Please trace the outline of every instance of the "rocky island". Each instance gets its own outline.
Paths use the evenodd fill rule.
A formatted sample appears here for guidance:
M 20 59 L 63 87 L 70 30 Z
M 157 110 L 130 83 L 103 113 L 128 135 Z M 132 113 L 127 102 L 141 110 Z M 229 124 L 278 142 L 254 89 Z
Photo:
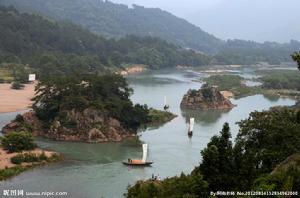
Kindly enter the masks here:
M 36 88 L 36 95 L 34 99 L 33 110 L 17 116 L 18 117 L 1 130 L 5 134 L 24 131 L 29 132 L 35 136 L 44 137 L 60 141 L 72 141 L 93 143 L 110 142 L 120 142 L 125 138 L 135 136 L 139 128 L 156 123 L 162 124 L 171 120 L 175 117 L 172 113 L 167 113 L 157 110 L 149 109 L 146 105 L 134 104 L 130 101 L 129 97 L 132 92 L 124 78 L 119 75 L 109 74 L 101 76 L 97 75 L 88 74 L 84 75 L 57 76 L 53 78 L 42 79 L 38 84 Z
M 183 109 L 201 110 L 218 109 L 216 110 L 232 109 L 235 105 L 232 104 L 230 100 L 224 97 L 219 90 L 217 86 L 210 86 L 206 84 L 205 84 L 198 90 L 190 90 L 184 95 L 180 105 Z

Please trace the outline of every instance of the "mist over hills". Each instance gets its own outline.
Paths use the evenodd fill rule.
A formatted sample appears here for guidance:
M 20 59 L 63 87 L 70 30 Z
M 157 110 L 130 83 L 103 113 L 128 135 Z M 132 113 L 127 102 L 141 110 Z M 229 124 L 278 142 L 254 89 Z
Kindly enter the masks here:
M 49 16 L 59 20 L 69 20 L 75 23 L 79 24 L 93 32 L 109 37 L 122 37 L 128 35 L 146 36 L 159 37 L 165 40 L 179 45 L 185 47 L 193 48 L 207 52 L 215 52 L 217 47 L 222 44 L 221 40 L 205 32 L 198 27 L 189 23 L 188 22 L 160 9 L 148 8 L 135 5 L 131 8 L 125 5 L 112 3 L 108 1 L 94 0 L 54 0 L 49 1 L 39 0 L 1 0 L 0 3 L 4 5 L 12 5 L 22 11 L 40 13 L 38 14 Z
M 0 4 L 8 6 L 11 5 L 23 12 L 37 13 L 55 20 L 62 21 L 70 21 L 83 27 L 95 33 L 108 38 L 120 38 L 129 35 L 157 37 L 184 48 L 190 48 L 200 52 L 210 54 L 214 56 L 214 62 L 221 64 L 251 64 L 261 62 L 277 63 L 291 61 L 290 54 L 294 51 L 300 50 L 300 42 L 292 40 L 290 43 L 281 44 L 273 42 L 269 42 L 259 43 L 251 41 L 239 40 L 232 40 L 224 41 L 204 31 L 200 28 L 192 24 L 187 21 L 160 9 L 154 8 L 145 8 L 141 6 L 133 5 L 132 7 L 107 1 L 97 0 L 21 0 L 0 0 Z

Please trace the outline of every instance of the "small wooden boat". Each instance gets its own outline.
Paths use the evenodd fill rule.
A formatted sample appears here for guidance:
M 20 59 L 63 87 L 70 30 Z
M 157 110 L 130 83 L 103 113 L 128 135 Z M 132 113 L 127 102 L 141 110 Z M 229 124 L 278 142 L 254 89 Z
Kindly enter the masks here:
M 194 123 L 195 119 L 194 118 L 190 118 L 189 126 L 188 131 L 188 135 L 190 138 L 193 134 Z
M 167 99 L 165 95 L 164 100 L 164 109 L 165 111 L 169 109 L 169 105 L 167 105 Z
M 128 161 L 123 161 L 124 166 L 125 165 L 132 166 L 149 166 L 154 163 L 150 161 L 147 161 L 147 154 L 148 146 L 147 144 L 143 144 L 143 154 L 142 159 L 128 159 Z

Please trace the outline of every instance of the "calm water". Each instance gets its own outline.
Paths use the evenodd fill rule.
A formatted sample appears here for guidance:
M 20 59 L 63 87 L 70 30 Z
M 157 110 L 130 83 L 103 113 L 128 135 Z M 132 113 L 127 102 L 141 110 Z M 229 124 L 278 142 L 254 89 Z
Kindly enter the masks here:
M 145 103 L 152 107 L 160 109 L 163 107 L 164 96 L 167 96 L 167 100 L 171 111 L 179 115 L 177 118 L 161 127 L 149 129 L 141 135 L 140 141 L 148 143 L 149 147 L 149 159 L 155 162 L 152 167 L 144 168 L 131 168 L 122 165 L 121 161 L 130 158 L 140 157 L 142 151 L 140 146 L 134 141 L 126 141 L 122 143 L 92 144 L 57 142 L 42 139 L 38 139 L 38 143 L 42 147 L 54 150 L 63 153 L 66 159 L 62 162 L 46 166 L 33 169 L 5 182 L 0 183 L 0 190 L 5 189 L 23 189 L 27 191 L 65 191 L 69 193 L 69 197 L 87 198 L 110 197 L 121 197 L 126 190 L 127 184 L 132 184 L 137 180 L 150 178 L 153 173 L 163 178 L 173 176 L 182 172 L 188 173 L 201 162 L 200 150 L 204 148 L 211 137 L 220 131 L 224 122 L 229 122 L 232 130 L 233 137 L 237 135 L 238 129 L 235 123 L 240 120 L 246 118 L 251 111 L 267 109 L 270 107 L 280 105 L 293 105 L 294 101 L 289 99 L 269 98 L 259 95 L 244 98 L 231 101 L 238 106 L 230 111 L 209 111 L 205 112 L 185 111 L 181 111 L 179 107 L 180 101 L 184 93 L 191 88 L 198 88 L 202 85 L 197 81 L 203 75 L 195 72 L 173 71 L 161 71 L 157 72 L 147 73 L 128 77 L 129 83 L 135 92 L 132 98 L 134 102 Z M 195 124 L 194 135 L 191 140 L 187 136 L 187 128 L 186 119 L 191 116 L 195 117 Z M 16 113 L 0 114 L 0 126 L 2 126 L 15 116 Z

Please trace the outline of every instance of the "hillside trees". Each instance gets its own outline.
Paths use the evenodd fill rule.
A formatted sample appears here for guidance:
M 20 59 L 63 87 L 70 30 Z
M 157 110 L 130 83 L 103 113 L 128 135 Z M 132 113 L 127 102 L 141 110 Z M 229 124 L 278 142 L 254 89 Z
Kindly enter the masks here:
M 36 70 L 41 75 L 45 75 L 69 73 L 75 70 L 82 73 L 91 73 L 97 71 L 106 72 L 122 68 L 124 64 L 144 64 L 154 69 L 169 67 L 173 67 L 177 65 L 182 65 L 199 66 L 207 64 L 211 61 L 211 57 L 191 50 L 187 50 L 157 38 L 147 37 L 128 36 L 118 39 L 108 39 L 94 34 L 76 25 L 64 22 L 54 22 L 37 15 L 20 13 L 11 7 L 0 7 L 0 62 L 5 63 L 21 63 L 24 65 L 28 64 Z
M 44 78 L 38 84 L 36 88 L 36 97 L 33 99 L 34 101 L 33 107 L 39 118 L 46 122 L 50 122 L 58 116 L 63 116 L 64 111 L 69 111 L 74 110 L 80 112 L 88 108 L 95 108 L 101 111 L 105 115 L 118 119 L 123 125 L 123 126 L 131 129 L 135 129 L 148 122 L 148 110 L 147 106 L 137 104 L 135 105 L 130 101 L 129 97 L 132 92 L 126 81 L 122 76 L 110 74 L 99 76 L 95 74 L 74 74 L 66 76 L 59 76 Z

